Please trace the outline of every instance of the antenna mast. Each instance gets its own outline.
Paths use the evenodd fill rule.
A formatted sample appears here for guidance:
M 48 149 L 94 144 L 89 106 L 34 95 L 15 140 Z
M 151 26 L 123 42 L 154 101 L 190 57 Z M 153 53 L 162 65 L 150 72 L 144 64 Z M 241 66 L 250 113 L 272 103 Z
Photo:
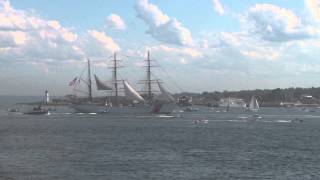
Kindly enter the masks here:
M 91 74 L 90 64 L 90 60 L 88 57 L 87 61 L 88 65 L 88 87 L 89 97 L 89 101 L 92 102 L 92 89 Z

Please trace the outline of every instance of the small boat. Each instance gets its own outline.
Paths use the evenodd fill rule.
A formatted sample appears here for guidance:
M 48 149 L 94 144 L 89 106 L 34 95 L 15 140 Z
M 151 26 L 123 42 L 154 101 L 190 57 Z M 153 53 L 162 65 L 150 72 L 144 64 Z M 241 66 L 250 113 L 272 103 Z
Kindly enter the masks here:
M 301 123 L 305 121 L 303 119 L 295 118 L 294 119 L 290 121 L 293 123 Z
M 183 108 L 183 112 L 196 112 L 200 110 L 198 108 L 188 107 L 184 109 Z
M 25 112 L 22 114 L 31 115 L 42 115 L 49 114 L 49 111 L 48 110 L 43 108 L 44 107 L 38 106 L 36 107 L 35 107 L 30 111 Z
M 253 120 L 254 119 L 257 120 L 257 119 L 261 119 L 262 118 L 259 114 L 255 114 L 251 116 Z
M 204 120 L 195 120 L 191 122 L 194 124 L 198 124 L 203 123 L 201 124 L 206 124 L 210 121 L 206 119 L 202 119 Z
M 19 112 L 19 109 L 17 108 L 11 108 L 6 111 L 10 112 Z

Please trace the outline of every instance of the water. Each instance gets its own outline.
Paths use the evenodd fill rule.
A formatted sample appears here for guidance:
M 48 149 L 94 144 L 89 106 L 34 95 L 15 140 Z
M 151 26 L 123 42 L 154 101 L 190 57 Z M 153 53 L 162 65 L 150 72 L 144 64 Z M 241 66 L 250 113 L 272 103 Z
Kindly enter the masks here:
M 320 112 L 301 109 L 284 109 L 266 108 L 258 113 L 263 117 L 257 121 L 252 120 L 251 114 L 236 112 L 227 113 L 220 110 L 203 109 L 199 112 L 181 113 L 175 118 L 168 116 L 143 116 L 133 117 L 59 113 L 59 111 L 48 116 L 30 116 L 14 114 L 9 114 L 4 111 L 0 111 L 0 179 L 24 179 L 28 180 L 59 179 L 75 179 L 79 180 L 98 179 L 118 179 L 122 180 L 133 179 L 141 180 L 146 179 L 181 179 L 185 180 L 192 179 L 288 179 L 320 179 Z M 208 120 L 208 123 L 194 123 L 196 120 Z M 304 122 L 290 122 L 296 118 Z

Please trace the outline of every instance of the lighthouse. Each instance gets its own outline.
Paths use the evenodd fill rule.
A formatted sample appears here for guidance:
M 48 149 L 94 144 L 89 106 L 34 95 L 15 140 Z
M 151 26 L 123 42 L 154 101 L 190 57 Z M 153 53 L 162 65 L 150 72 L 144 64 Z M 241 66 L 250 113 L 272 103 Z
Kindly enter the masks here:
M 50 98 L 48 90 L 46 90 L 45 93 L 45 102 L 47 105 L 50 101 Z

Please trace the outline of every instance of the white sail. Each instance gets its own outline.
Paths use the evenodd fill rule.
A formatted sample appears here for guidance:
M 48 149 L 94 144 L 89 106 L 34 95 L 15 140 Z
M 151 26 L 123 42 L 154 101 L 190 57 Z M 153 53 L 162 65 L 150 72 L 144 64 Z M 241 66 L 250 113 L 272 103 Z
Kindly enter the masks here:
M 160 92 L 161 93 L 158 97 L 159 99 L 171 102 L 174 102 L 175 100 L 175 98 L 162 86 L 160 82 L 157 82 Z
M 140 95 L 132 86 L 131 87 L 127 81 L 123 81 L 125 94 L 126 98 L 127 98 L 131 100 L 135 100 L 139 102 L 145 102 L 144 98 L 140 96 Z
M 255 103 L 256 109 L 257 109 L 261 108 L 259 106 L 259 104 L 256 98 L 255 99 Z
M 257 99 L 256 100 L 255 96 L 252 96 L 249 106 L 249 109 L 252 110 L 258 110 L 259 109 L 259 105 Z
M 94 76 L 96 82 L 97 90 L 112 90 L 112 88 L 104 83 L 95 75 Z
M 255 109 L 255 97 L 253 96 L 252 95 L 251 100 L 249 105 L 249 109 L 252 109 L 250 110 Z

